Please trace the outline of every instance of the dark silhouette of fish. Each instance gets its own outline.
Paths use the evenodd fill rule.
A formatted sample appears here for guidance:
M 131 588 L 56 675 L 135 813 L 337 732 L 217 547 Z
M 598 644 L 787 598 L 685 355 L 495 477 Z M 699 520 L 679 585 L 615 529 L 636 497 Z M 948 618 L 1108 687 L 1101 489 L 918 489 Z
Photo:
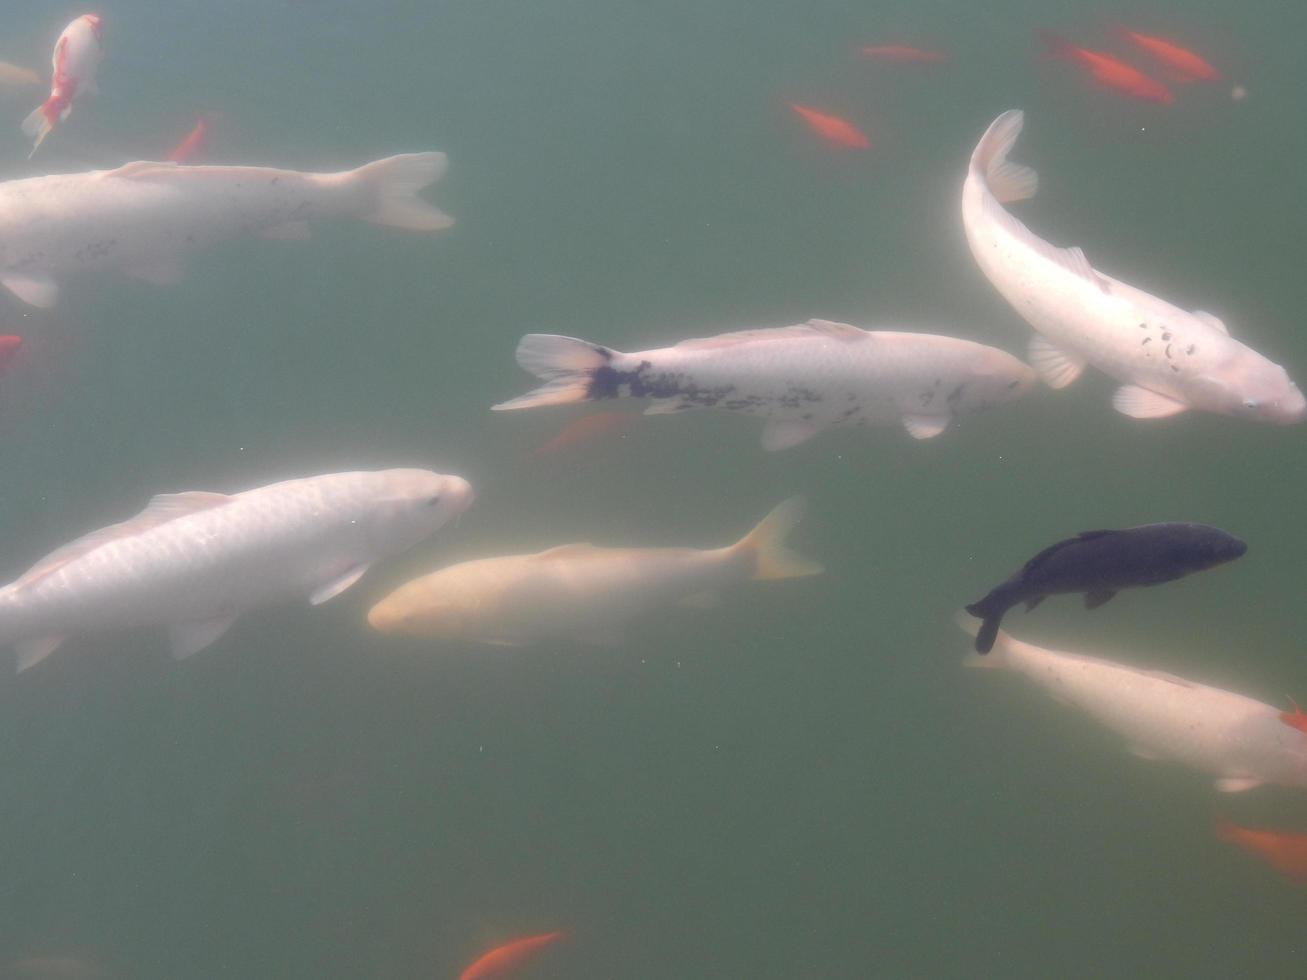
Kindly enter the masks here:
M 1031 610 L 1049 595 L 1084 592 L 1086 609 L 1094 609 L 1111 599 L 1121 589 L 1159 584 L 1239 558 L 1248 548 L 1243 541 L 1217 528 L 1199 523 L 1155 523 L 1126 529 L 1088 531 L 1055 544 L 1038 553 L 1017 572 L 982 599 L 966 607 L 968 613 L 983 620 L 974 647 L 981 654 L 991 651 L 1004 613 L 1021 602 Z

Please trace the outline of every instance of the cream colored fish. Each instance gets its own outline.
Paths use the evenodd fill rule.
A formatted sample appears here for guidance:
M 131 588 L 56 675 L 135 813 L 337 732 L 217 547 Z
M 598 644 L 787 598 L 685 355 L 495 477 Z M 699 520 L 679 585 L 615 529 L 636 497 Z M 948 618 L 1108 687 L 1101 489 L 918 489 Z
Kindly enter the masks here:
M 1274 423 L 1295 423 L 1307 416 L 1307 400 L 1281 367 L 1231 337 L 1226 326 L 1209 312 L 1188 312 L 1092 268 L 1080 248 L 1058 248 L 1041 239 L 1001 206 L 1034 196 L 1038 181 L 1034 171 L 1006 160 L 1023 126 L 1023 113 L 1013 110 L 1000 115 L 985 133 L 972 156 L 962 195 L 963 223 L 971 250 L 983 273 L 1010 304 L 1037 332 L 1030 343 L 1029 360 L 1048 385 L 1057 389 L 1072 383 L 1089 363 L 1123 383 L 1112 398 L 1115 409 L 1134 418 L 1159 418 L 1197 409 Z
M 450 227 L 453 219 L 419 198 L 416 192 L 440 178 L 446 168 L 445 154 L 432 152 L 393 156 L 341 173 L 314 173 L 241 166 L 187 166 L 170 163 L 136 162 L 108 171 L 45 176 L 0 183 L 0 283 L 31 306 L 50 307 L 57 301 L 57 281 L 66 274 L 109 268 L 154 283 L 170 283 L 181 277 L 181 257 L 198 247 L 239 237 L 304 238 L 311 220 L 351 218 L 417 231 L 434 231 Z
M 235 494 L 192 492 L 158 495 L 135 518 L 88 534 L 46 556 L 18 580 L 0 590 L 0 643 L 15 644 L 20 672 L 52 653 L 68 635 L 153 624 L 169 626 L 173 656 L 186 657 L 214 643 L 244 612 L 288 598 L 307 597 L 316 605 L 351 587 L 375 561 L 410 547 L 469 506 L 474 496 L 466 480 L 414 468 L 382 471 L 336 473 L 283 482 Z
M 965 663 L 970 667 L 1007 669 L 1022 674 L 1060 702 L 1074 706 L 1125 738 L 1132 752 L 1142 758 L 1174 761 L 1216 777 L 1216 787 L 1223 792 L 1244 791 L 1266 783 L 1307 788 L 1307 735 L 1281 720 L 1281 712 L 1270 705 L 1227 690 L 1196 683 L 1174 675 L 1076 654 L 1046 649 L 1017 640 L 1000 630 L 990 655 L 969 655 Z M 959 622 L 968 633 L 975 635 L 979 621 L 968 618 Z
M 602 548 L 589 544 L 564 545 L 536 554 L 503 556 L 456 564 L 408 582 L 377 603 L 369 612 L 369 623 L 380 632 L 513 646 L 561 636 L 601 644 L 619 641 L 628 621 L 679 602 L 696 603 L 724 588 L 748 580 L 776 579 L 819 574 L 822 568 L 785 548 L 784 539 L 802 515 L 802 504 L 793 498 L 777 507 L 743 539 L 729 547 L 707 550 L 684 548 Z

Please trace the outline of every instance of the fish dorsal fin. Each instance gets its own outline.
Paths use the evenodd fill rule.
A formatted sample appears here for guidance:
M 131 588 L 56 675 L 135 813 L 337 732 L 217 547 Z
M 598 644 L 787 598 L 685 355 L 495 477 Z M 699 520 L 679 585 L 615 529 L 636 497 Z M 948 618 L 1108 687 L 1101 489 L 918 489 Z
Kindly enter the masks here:
M 1200 310 L 1196 310 L 1191 314 L 1202 323 L 1220 333 L 1228 336 L 1229 332 L 1228 328 L 1221 319 L 1206 311 Z
M 227 503 L 233 498 L 226 494 L 192 491 L 173 494 L 157 494 L 139 514 L 125 521 L 93 531 L 55 550 L 43 558 L 14 583 L 15 588 L 28 587 L 73 561 L 112 541 L 130 537 L 184 516 Z
M 1086 531 L 1048 546 L 1029 559 L 1023 567 L 1023 570 L 1030 570 L 1035 568 L 1053 554 L 1069 546 L 1115 533 L 1113 530 L 1105 530 Z
M 587 542 L 579 542 L 557 546 L 535 554 L 530 557 L 534 560 L 573 559 L 594 558 L 606 550 Z
M 101 179 L 140 179 L 174 173 L 178 170 L 180 165 L 173 162 L 141 161 L 134 161 L 125 164 L 115 169 L 101 172 Z
M 1109 280 L 1094 271 L 1082 249 L 1076 246 L 1060 248 L 1044 240 L 1034 233 L 1023 223 L 1008 212 L 994 198 L 987 198 L 984 205 L 985 216 L 995 224 L 1001 227 L 1033 251 L 1095 287 L 1105 294 L 1111 291 Z
M 772 328 L 755 328 L 725 333 L 713 337 L 688 339 L 675 345 L 676 349 L 689 350 L 707 350 L 727 348 L 743 344 L 794 339 L 809 339 L 819 336 L 834 337 L 843 340 L 850 341 L 867 337 L 867 332 L 852 325 L 823 320 L 811 320 L 804 323 Z

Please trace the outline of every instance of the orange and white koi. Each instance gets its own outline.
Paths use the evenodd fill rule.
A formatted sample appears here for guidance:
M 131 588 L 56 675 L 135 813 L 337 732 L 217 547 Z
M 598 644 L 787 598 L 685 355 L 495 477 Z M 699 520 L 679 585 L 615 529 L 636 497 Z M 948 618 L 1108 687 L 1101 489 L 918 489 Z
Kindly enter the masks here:
M 51 93 L 44 103 L 27 116 L 22 125 L 23 132 L 34 141 L 33 154 L 57 124 L 68 119 L 73 102 L 84 93 L 94 93 L 98 91 L 96 76 L 102 56 L 102 20 L 97 14 L 86 14 L 77 18 L 66 27 L 56 42 L 52 59 L 53 69 Z
M 1247 828 L 1219 818 L 1216 825 L 1216 835 L 1222 840 L 1236 845 L 1248 853 L 1260 859 L 1282 874 L 1301 884 L 1307 884 L 1307 835 L 1269 830 Z
M 460 974 L 459 980 L 494 980 L 508 976 L 509 972 L 524 964 L 544 948 L 563 938 L 565 934 L 559 931 L 520 938 L 492 949 L 477 959 Z
M 1121 28 L 1117 30 L 1118 36 L 1144 52 L 1160 65 L 1172 72 L 1182 81 L 1218 81 L 1223 77 L 1218 70 L 1198 54 L 1167 39 Z
M 794 103 L 788 103 L 789 107 L 800 116 L 810 129 L 828 143 L 840 147 L 860 149 L 869 148 L 871 144 L 869 138 L 850 122 L 839 117 L 823 113 L 810 107 Z

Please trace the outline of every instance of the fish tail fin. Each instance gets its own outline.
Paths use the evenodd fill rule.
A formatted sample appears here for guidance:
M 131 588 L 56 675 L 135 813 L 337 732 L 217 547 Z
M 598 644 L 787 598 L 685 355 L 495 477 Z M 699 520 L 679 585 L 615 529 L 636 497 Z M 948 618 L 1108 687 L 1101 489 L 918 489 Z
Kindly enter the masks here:
M 576 338 L 546 334 L 528 334 L 521 339 L 516 351 L 517 363 L 525 370 L 548 383 L 519 397 L 492 406 L 493 410 L 503 411 L 588 401 L 600 396 L 591 394 L 595 374 L 622 354 L 614 350 Z
M 1009 162 L 1006 157 L 1015 144 L 1024 124 L 1024 113 L 1020 110 L 1008 110 L 996 118 L 982 137 L 971 158 L 971 170 L 981 175 L 994 197 L 1003 204 L 1034 197 L 1038 188 L 1038 175 L 1034 169 Z
M 34 142 L 29 158 L 33 155 L 53 129 L 55 119 L 67 119 L 71 107 L 53 95 L 35 109 L 23 120 L 21 127 L 24 134 Z
M 752 580 L 771 580 L 816 575 L 824 572 L 823 566 L 794 552 L 785 543 L 786 538 L 802 519 L 806 510 L 805 500 L 798 496 L 787 499 L 775 507 L 742 539 L 734 546 L 733 551 L 753 554 L 755 564 Z
M 361 218 L 372 223 L 416 231 L 436 231 L 448 228 L 454 224 L 454 219 L 418 196 L 419 191 L 440 179 L 447 169 L 447 156 L 439 152 L 425 152 L 392 156 L 366 164 L 348 173 L 348 178 L 370 190 Z
M 984 601 L 966 607 L 966 612 L 957 614 L 956 621 L 960 628 L 976 639 L 975 652 L 967 655 L 963 662 L 965 666 L 979 668 L 1002 668 L 1008 665 L 1006 655 L 1013 640 L 1009 635 L 999 629 L 1002 613 L 992 614 L 980 610 Z

